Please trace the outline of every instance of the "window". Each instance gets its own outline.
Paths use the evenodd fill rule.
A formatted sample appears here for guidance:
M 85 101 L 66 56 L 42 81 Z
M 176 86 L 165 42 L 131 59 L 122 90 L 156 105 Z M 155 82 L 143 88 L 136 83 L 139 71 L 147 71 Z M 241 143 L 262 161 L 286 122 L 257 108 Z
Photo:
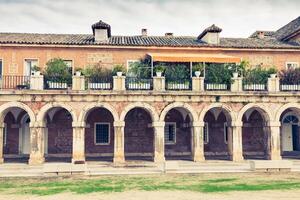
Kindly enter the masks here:
M 3 64 L 2 60 L 0 58 L 0 76 L 2 76 Z
M 208 127 L 208 123 L 207 122 L 205 123 L 203 129 L 204 127 L 203 133 L 204 131 L 203 136 L 204 144 L 208 144 L 209 142 L 209 136 Z
M 64 60 L 64 62 L 67 66 L 69 69 L 69 71 L 72 75 L 73 73 L 73 61 L 71 60 Z
M 165 144 L 175 144 L 176 142 L 176 123 L 174 122 L 167 122 L 166 121 L 164 130 L 165 140 Z
M 38 66 L 38 60 L 36 59 L 25 59 L 24 75 L 26 76 L 30 76 L 31 74 L 32 69 L 34 66 Z
M 226 145 L 228 142 L 228 127 L 226 121 L 224 124 L 224 141 Z
M 99 144 L 100 145 L 105 144 L 109 144 L 110 128 L 110 124 L 108 123 L 95 123 L 95 136 L 94 134 L 95 140 L 95 144 Z
M 286 69 L 294 69 L 299 67 L 299 63 L 297 62 L 286 62 Z

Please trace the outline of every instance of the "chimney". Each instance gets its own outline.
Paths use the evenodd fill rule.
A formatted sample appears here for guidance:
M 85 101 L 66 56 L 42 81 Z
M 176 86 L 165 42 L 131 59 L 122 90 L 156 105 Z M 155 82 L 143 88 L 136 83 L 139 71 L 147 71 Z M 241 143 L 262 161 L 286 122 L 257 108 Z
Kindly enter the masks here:
M 111 36 L 111 29 L 110 25 L 100 20 L 100 21 L 92 25 L 93 34 L 95 42 L 104 42 L 108 41 L 108 40 Z
M 220 39 L 219 35 L 222 30 L 222 29 L 218 27 L 214 24 L 213 25 L 207 28 L 198 36 L 198 40 L 200 40 L 207 43 L 208 44 L 212 44 L 216 45 L 219 44 L 220 40 Z
M 257 35 L 257 36 L 259 39 L 263 39 L 265 37 L 265 33 L 263 31 L 259 31 Z
M 169 33 L 165 33 L 165 37 L 173 37 L 173 33 L 167 32 Z
M 147 34 L 147 29 L 145 28 L 144 27 L 141 31 L 142 36 L 145 36 L 146 38 Z

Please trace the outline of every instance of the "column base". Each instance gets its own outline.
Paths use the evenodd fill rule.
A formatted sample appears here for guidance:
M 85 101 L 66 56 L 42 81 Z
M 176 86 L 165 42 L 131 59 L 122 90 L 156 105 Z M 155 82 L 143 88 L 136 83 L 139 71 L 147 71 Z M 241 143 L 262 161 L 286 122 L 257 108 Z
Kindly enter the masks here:
M 234 154 L 236 155 L 231 155 L 230 157 L 231 161 L 236 162 L 240 162 L 244 161 L 244 158 L 242 154 Z
M 193 155 L 192 160 L 195 162 L 201 162 L 205 161 L 205 159 L 204 155 L 199 155 L 201 154 L 197 155 Z
M 29 165 L 40 165 L 44 163 L 45 162 L 45 158 L 30 158 L 28 162 Z
M 4 162 L 4 158 L 0 158 L 0 164 L 3 164 Z
M 272 156 L 268 156 L 268 160 L 282 160 L 282 159 L 281 155 L 272 155 L 274 156 L 270 155 Z
M 155 156 L 154 159 L 154 163 L 159 164 L 166 162 L 165 161 L 165 157 L 163 156 Z
M 85 164 L 85 159 L 72 159 L 72 164 Z
M 118 157 L 115 157 L 113 158 L 113 162 L 114 166 L 124 166 L 125 164 L 125 158 L 122 156 Z

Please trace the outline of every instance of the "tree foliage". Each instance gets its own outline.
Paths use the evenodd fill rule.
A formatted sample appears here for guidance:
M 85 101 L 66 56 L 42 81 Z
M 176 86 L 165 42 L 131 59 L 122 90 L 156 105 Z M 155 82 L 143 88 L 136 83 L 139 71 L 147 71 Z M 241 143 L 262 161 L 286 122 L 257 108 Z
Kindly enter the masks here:
M 53 58 L 46 63 L 46 66 L 44 74 L 46 78 L 52 78 L 54 77 L 59 80 L 64 82 L 71 83 L 72 81 L 72 69 L 70 69 L 64 61 L 60 58 Z

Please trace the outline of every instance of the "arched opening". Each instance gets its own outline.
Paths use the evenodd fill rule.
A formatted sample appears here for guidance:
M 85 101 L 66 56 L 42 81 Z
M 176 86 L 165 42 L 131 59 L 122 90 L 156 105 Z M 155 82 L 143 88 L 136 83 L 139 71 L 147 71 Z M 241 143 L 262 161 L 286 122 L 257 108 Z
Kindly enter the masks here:
M 227 110 L 224 109 L 220 107 L 214 107 L 207 111 L 204 117 L 204 128 L 203 132 L 204 140 L 204 151 L 205 159 L 212 160 L 228 160 L 230 159 L 229 148 L 230 142 L 229 138 L 230 136 L 229 131 L 233 130 L 231 128 L 230 130 L 232 120 L 230 115 Z
M 72 120 L 73 122 L 72 116 L 70 112 L 64 108 L 60 107 L 53 107 L 48 110 L 44 116 L 45 130 L 44 134 L 45 138 L 45 157 L 47 162 L 71 162 L 73 145 L 73 135 Z
M 164 121 L 165 121 L 164 135 L 165 143 L 165 158 L 168 160 L 175 160 L 181 159 L 186 160 L 190 160 L 192 155 L 191 151 L 192 135 L 192 123 L 193 119 L 189 111 L 184 108 L 178 107 L 173 108 L 166 113 Z
M 125 117 L 124 140 L 124 144 L 125 160 L 153 160 L 154 144 L 154 131 L 152 125 L 152 117 L 148 111 L 139 107 L 137 107 L 132 109 L 127 113 Z
M 86 114 L 86 118 L 85 120 L 86 124 L 85 133 L 85 152 L 87 161 L 113 161 L 114 145 L 114 118 L 112 114 L 108 109 L 104 108 L 93 108 Z
M 269 119 L 266 112 L 260 108 L 249 108 L 243 115 L 242 120 L 243 124 L 242 129 L 242 139 L 243 153 L 243 157 L 246 159 L 268 159 L 269 153 L 269 143 L 268 134 L 270 130 L 268 125 Z
M 16 107 L 7 109 L 4 113 L 4 117 L 3 142 L 3 150 L 4 162 L 27 162 L 29 158 L 30 152 L 30 129 L 29 124 L 31 120 L 27 112 L 23 109 Z
M 282 113 L 280 117 L 281 127 L 281 131 L 280 135 L 281 141 L 281 154 L 283 158 L 300 158 L 300 133 L 299 124 L 300 114 L 300 110 L 292 108 L 288 108 L 290 109 L 287 109 Z

